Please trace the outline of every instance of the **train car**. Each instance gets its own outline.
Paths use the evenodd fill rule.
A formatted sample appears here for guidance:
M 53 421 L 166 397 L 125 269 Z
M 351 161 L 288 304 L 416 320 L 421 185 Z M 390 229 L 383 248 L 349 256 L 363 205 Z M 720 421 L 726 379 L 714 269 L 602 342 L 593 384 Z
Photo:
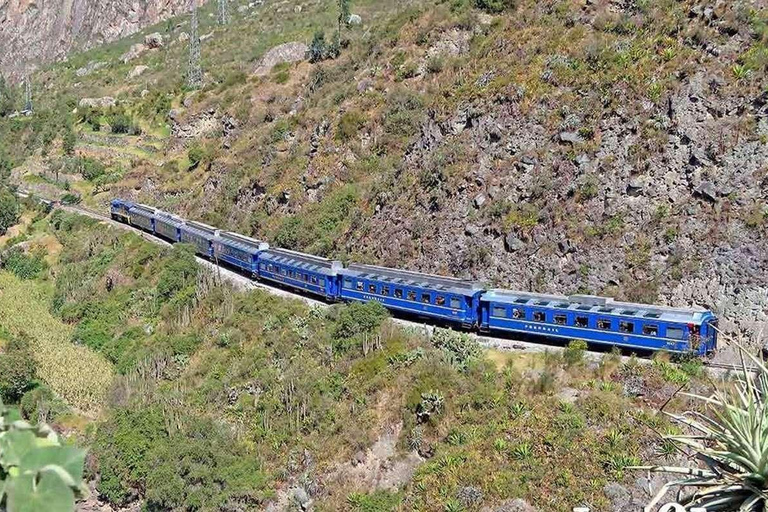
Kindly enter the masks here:
M 583 340 L 589 342 L 645 351 L 664 351 L 705 355 L 714 351 L 717 344 L 717 320 L 710 311 L 664 307 L 618 302 L 610 298 L 589 296 L 564 296 L 544 295 L 504 290 L 491 290 L 482 294 L 480 313 L 481 318 L 480 327 L 482 331 L 502 331 L 531 334 L 546 337 Z
M 214 258 L 213 247 L 213 243 L 219 233 L 218 229 L 203 223 L 189 221 L 180 226 L 179 235 L 179 241 L 183 243 L 187 243 L 195 246 L 197 254 L 209 258 Z
M 270 248 L 269 245 L 261 241 L 230 232 L 221 232 L 217 238 L 213 241 L 214 257 L 218 262 L 224 262 L 246 272 L 251 276 L 258 277 L 258 258 L 260 253 Z
M 112 199 L 110 206 L 110 210 L 112 219 L 122 222 L 127 223 L 129 222 L 129 210 L 136 205 L 133 202 L 120 199 Z
M 389 309 L 455 323 L 467 329 L 478 327 L 480 298 L 484 290 L 483 286 L 477 282 L 368 265 L 352 264 L 341 272 L 342 276 L 341 298 L 345 300 L 365 302 L 374 300 L 380 302 Z
M 171 242 L 176 243 L 181 240 L 181 227 L 184 223 L 184 220 L 167 212 L 163 212 L 158 210 L 155 216 L 155 224 L 154 231 L 157 236 L 165 239 Z
M 333 301 L 338 300 L 339 296 L 339 273 L 343 266 L 340 262 L 301 253 L 279 249 L 269 249 L 259 254 L 258 265 L 258 275 L 260 279 L 279 283 L 302 291 L 306 291 Z
M 129 210 L 129 224 L 135 227 L 137 227 L 154 234 L 155 217 L 157 210 L 149 206 L 138 204 L 134 204 Z

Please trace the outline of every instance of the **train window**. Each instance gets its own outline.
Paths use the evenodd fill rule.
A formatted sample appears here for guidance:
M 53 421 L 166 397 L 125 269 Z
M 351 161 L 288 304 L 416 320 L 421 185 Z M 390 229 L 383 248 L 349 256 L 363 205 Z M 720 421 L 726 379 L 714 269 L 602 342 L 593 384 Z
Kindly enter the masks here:
M 493 309 L 493 316 L 496 317 L 506 317 L 507 313 L 506 312 L 506 307 L 500 306 L 494 306 Z
M 311 283 L 316 285 L 317 283 L 318 285 L 318 278 L 315 276 L 311 276 Z
M 636 310 L 626 310 L 622 311 L 622 315 L 633 316 L 638 313 L 637 312 Z
M 539 322 L 544 322 L 546 321 L 546 317 L 544 312 L 538 311 L 534 311 L 532 316 L 534 321 Z
M 619 324 L 619 328 L 620 332 L 627 333 L 633 333 L 634 331 L 634 324 L 631 322 L 621 321 Z
M 437 296 L 436 299 L 436 305 L 440 306 L 444 306 L 446 301 L 444 296 Z
M 644 315 L 647 318 L 660 318 L 661 314 L 656 312 L 649 312 Z
M 368 289 L 369 293 L 373 293 L 373 294 L 377 293 L 377 286 L 374 284 L 370 284 L 368 287 Z
M 530 300 L 527 298 L 519 298 L 515 300 L 516 303 L 521 304 L 525 304 Z
M 319 284 L 323 287 L 325 287 L 326 283 L 326 279 L 325 278 L 321 278 L 319 281 Z
M 407 293 L 407 300 L 412 301 L 416 301 L 416 292 L 411 290 L 410 289 Z
M 515 319 L 523 319 L 525 318 L 525 314 L 523 309 L 515 308 L 512 311 L 512 317 Z
M 285 268 L 281 268 L 280 270 L 280 274 L 284 276 L 288 275 L 287 274 L 287 270 Z
M 558 308 L 566 309 L 570 307 L 570 303 L 558 303 L 554 305 Z
M 591 310 L 593 306 L 587 305 L 581 305 L 576 309 L 583 311 L 589 311 Z
M 310 277 L 309 274 L 304 274 L 303 277 L 305 282 L 309 282 L 310 281 Z
M 421 302 L 424 303 L 431 303 L 431 295 L 427 293 L 423 293 L 421 296 Z
M 609 313 L 613 312 L 613 308 L 603 307 L 598 310 L 598 311 L 602 313 Z
M 684 332 L 682 328 L 674 327 L 668 327 L 667 330 L 667 338 L 674 339 L 682 339 L 683 337 Z
M 387 285 L 383 285 L 382 288 L 381 294 L 385 296 L 389 296 L 390 294 L 390 287 Z
M 460 309 L 461 307 L 461 301 L 459 298 L 453 297 L 450 300 L 451 308 L 456 309 Z
M 274 272 L 275 268 L 274 265 L 270 264 L 268 267 L 268 271 L 270 272 Z
M 554 315 L 554 323 L 558 325 L 566 325 L 567 321 L 567 319 L 566 315 Z
M 394 293 L 395 297 L 395 298 L 402 299 L 403 297 L 403 290 L 398 288 L 396 288 Z
M 649 324 L 643 327 L 643 333 L 644 335 L 653 336 L 657 336 L 658 334 L 658 326 Z
M 259 266 L 260 270 L 264 271 L 265 269 L 266 271 L 266 265 L 263 263 L 262 262 Z
M 344 288 L 349 289 L 353 288 L 353 284 L 352 279 L 348 278 L 345 278 L 344 281 Z
M 610 330 L 611 328 L 611 321 L 608 319 L 598 319 L 597 324 L 598 329 L 606 330 Z
M 364 283 L 362 281 L 358 281 L 356 287 L 358 291 L 363 291 L 364 287 Z
M 584 328 L 588 327 L 588 317 L 581 316 L 577 316 L 575 319 L 575 326 L 580 327 Z
M 535 302 L 536 305 L 543 306 L 547 306 L 551 303 L 549 301 L 543 300 L 539 300 Z

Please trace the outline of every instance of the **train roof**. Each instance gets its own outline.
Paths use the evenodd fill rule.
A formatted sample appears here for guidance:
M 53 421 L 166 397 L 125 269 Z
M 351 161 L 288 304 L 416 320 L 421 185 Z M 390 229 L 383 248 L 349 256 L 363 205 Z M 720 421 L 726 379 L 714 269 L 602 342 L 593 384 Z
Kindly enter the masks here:
M 395 269 L 371 265 L 357 264 L 350 264 L 343 274 L 391 283 L 397 285 L 408 286 L 466 295 L 473 295 L 484 290 L 483 284 L 475 281 Z
M 657 320 L 684 323 L 701 323 L 709 312 L 702 308 L 678 308 L 616 301 L 612 298 L 587 295 L 574 295 L 570 296 L 539 294 L 527 292 L 497 289 L 487 291 L 483 295 L 483 300 L 505 303 L 531 306 L 550 307 L 610 315 L 634 318 L 650 321 Z
M 193 221 L 185 221 L 183 225 L 182 224 L 182 229 L 195 233 L 210 237 L 214 237 L 219 229 L 201 222 Z
M 156 219 L 166 223 L 171 224 L 177 227 L 181 226 L 185 222 L 182 218 L 167 212 L 158 210 L 155 214 Z
M 221 232 L 218 237 L 219 241 L 226 244 L 240 249 L 252 254 L 256 254 L 262 251 L 269 249 L 269 245 L 264 242 L 232 232 Z
M 150 206 L 142 204 L 132 203 L 131 202 L 132 206 L 130 208 L 131 211 L 135 211 L 149 215 L 154 215 L 159 211 L 154 208 Z
M 294 267 L 330 276 L 335 275 L 343 268 L 341 262 L 303 253 L 280 249 L 269 248 L 260 254 L 261 259 L 275 263 Z

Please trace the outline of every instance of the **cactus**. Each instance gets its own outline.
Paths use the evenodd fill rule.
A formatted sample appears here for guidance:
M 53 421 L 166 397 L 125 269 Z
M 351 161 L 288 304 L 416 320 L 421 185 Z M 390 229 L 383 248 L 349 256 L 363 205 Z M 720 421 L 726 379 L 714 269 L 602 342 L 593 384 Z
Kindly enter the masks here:
M 75 500 L 88 492 L 83 482 L 83 471 L 85 456 L 85 451 L 73 446 L 62 446 L 56 433 L 46 425 L 34 426 L 22 420 L 17 412 L 4 406 L 0 400 L 0 509 L 10 512 L 34 512 L 38 511 L 67 512 L 75 510 Z

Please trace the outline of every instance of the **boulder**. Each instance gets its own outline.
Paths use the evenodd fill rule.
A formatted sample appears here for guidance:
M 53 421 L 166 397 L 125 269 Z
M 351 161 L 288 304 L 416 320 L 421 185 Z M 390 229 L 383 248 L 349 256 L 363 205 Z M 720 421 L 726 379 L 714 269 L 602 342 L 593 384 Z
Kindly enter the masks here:
M 504 240 L 505 244 L 505 248 L 507 252 L 514 253 L 523 250 L 526 246 L 525 242 L 521 240 L 513 233 L 509 233 Z
M 145 46 L 150 49 L 158 49 L 164 47 L 164 38 L 160 33 L 156 32 L 145 36 L 144 42 Z
M 583 138 L 577 133 L 573 132 L 564 131 L 559 133 L 558 138 L 561 143 L 565 143 L 575 145 L 583 142 Z
M 353 26 L 361 25 L 362 23 L 362 19 L 360 15 L 355 14 L 351 14 L 347 20 L 347 24 Z
M 87 76 L 96 71 L 102 68 L 107 66 L 109 64 L 106 62 L 102 62 L 90 61 L 85 67 L 77 69 L 75 73 L 78 77 L 82 77 Z
M 711 202 L 716 202 L 718 198 L 717 188 L 713 182 L 709 181 L 704 181 L 696 188 L 695 193 L 701 197 Z
M 487 201 L 487 197 L 483 194 L 479 194 L 474 198 L 473 203 L 476 209 L 477 208 L 481 208 Z
M 176 40 L 181 43 L 187 42 L 190 38 L 189 34 L 186 32 L 181 32 Z
M 147 46 L 141 43 L 137 43 L 132 45 L 128 51 L 124 54 L 121 57 L 122 62 L 127 63 L 137 58 L 147 51 Z
M 264 56 L 253 73 L 258 76 L 264 76 L 268 74 L 275 65 L 283 63 L 293 63 L 305 60 L 309 49 L 306 44 L 299 42 L 289 42 L 270 49 Z
M 81 99 L 78 105 L 80 107 L 107 108 L 116 106 L 116 100 L 112 97 L 103 97 L 101 98 L 85 98 Z
M 134 67 L 129 73 L 127 77 L 129 80 L 135 78 L 139 77 L 141 75 L 148 69 L 149 69 L 148 66 L 141 65 Z

